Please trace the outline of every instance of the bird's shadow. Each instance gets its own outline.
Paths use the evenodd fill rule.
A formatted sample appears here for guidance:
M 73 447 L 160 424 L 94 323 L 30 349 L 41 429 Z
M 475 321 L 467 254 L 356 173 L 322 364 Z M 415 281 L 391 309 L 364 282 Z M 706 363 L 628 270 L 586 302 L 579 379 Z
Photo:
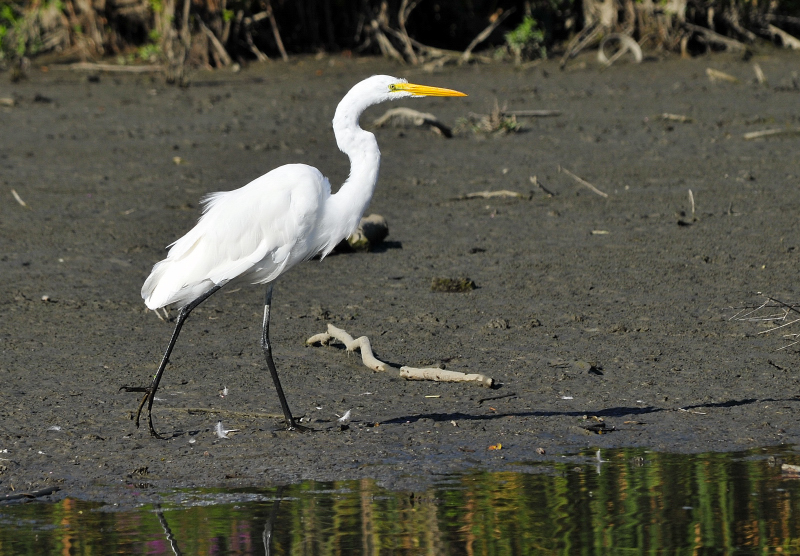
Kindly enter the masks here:
M 398 241 L 384 241 L 379 244 L 373 247 L 369 252 L 378 253 L 384 253 L 391 249 L 403 249 L 402 242 Z
M 401 416 L 380 422 L 384 424 L 396 424 L 413 423 L 423 419 L 448 422 L 453 420 L 476 421 L 485 421 L 508 417 L 554 417 L 558 416 L 581 417 L 588 415 L 604 418 L 630 416 L 638 416 L 682 410 L 686 411 L 707 408 L 721 408 L 742 406 L 766 402 L 781 402 L 800 401 L 798 397 L 778 399 L 768 398 L 763 399 L 753 398 L 720 402 L 698 404 L 676 408 L 667 408 L 651 406 L 641 407 L 631 407 L 621 406 L 608 408 L 595 411 L 589 410 L 556 411 L 540 410 L 517 412 L 494 412 L 490 414 L 473 414 L 461 412 L 445 413 L 430 413 Z

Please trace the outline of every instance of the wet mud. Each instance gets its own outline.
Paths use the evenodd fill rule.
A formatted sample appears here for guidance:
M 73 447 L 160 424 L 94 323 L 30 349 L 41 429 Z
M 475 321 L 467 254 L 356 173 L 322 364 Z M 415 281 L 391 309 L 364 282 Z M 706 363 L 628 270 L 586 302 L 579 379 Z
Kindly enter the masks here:
M 579 59 L 562 72 L 552 61 L 534 67 L 470 66 L 429 73 L 376 60 L 300 59 L 229 72 L 195 73 L 188 89 L 166 86 L 160 77 L 35 71 L 21 84 L 0 83 L 0 97 L 15 99 L 15 106 L 0 106 L 2 328 L 0 342 L 0 494 L 60 486 L 58 494 L 130 504 L 141 494 L 171 487 L 272 485 L 306 479 L 374 478 L 389 488 L 413 488 L 442 473 L 473 468 L 517 470 L 584 449 L 635 446 L 678 452 L 732 451 L 798 442 L 798 348 L 763 323 L 732 320 L 736 307 L 762 303 L 759 291 L 789 302 L 797 300 L 800 195 L 799 136 L 786 134 L 748 141 L 744 133 L 800 126 L 800 57 L 769 50 L 747 61 L 722 55 L 685 60 L 666 58 L 601 70 L 591 58 Z M 276 360 L 290 406 L 316 433 L 282 432 L 280 409 L 259 345 L 263 287 L 224 288 L 191 314 L 165 374 L 154 410 L 154 423 L 169 440 L 155 440 L 132 422 L 140 394 L 120 392 L 121 385 L 146 385 L 174 328 L 145 309 L 138 291 L 167 245 L 188 231 L 199 216 L 199 199 L 209 192 L 233 189 L 283 163 L 304 162 L 320 168 L 336 186 L 348 176 L 347 159 L 337 151 L 329 123 L 337 102 L 353 83 L 377 72 L 468 92 L 468 98 L 402 101 L 453 126 L 498 104 L 511 110 L 560 110 L 558 117 L 518 118 L 522 130 L 500 136 L 463 130 L 449 140 L 426 129 L 388 127 L 375 130 L 383 155 L 379 186 L 368 211 L 386 216 L 391 233 L 374 252 L 340 254 L 301 265 L 276 283 L 271 331 Z M 326 329 L 328 322 L 370 339 L 377 357 L 396 366 L 432 367 L 491 376 L 496 386 L 402 380 L 397 371 L 373 372 L 340 346 L 306 347 L 305 339 Z M 475 289 L 433 291 L 431 285 L 441 279 L 474 281 Z M 523 197 L 460 199 L 468 192 L 514 190 Z M 710 81 L 707 67 L 734 75 L 739 82 Z M 224 440 L 214 434 L 217 422 L 237 431 Z M 361 121 L 366 125 L 390 107 L 371 108 Z M 769 83 L 757 84 L 752 64 L 759 63 Z M 336 419 L 350 409 L 351 421 L 344 431 Z M 560 168 L 581 178 L 608 196 L 601 196 Z

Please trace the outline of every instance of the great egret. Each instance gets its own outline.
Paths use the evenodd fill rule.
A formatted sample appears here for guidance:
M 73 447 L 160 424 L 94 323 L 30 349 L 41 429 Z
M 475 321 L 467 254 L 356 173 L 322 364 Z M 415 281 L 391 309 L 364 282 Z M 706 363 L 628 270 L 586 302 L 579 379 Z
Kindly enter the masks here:
M 336 193 L 332 195 L 329 181 L 315 168 L 302 164 L 284 165 L 233 191 L 212 193 L 203 198 L 203 214 L 194 228 L 171 245 L 166 259 L 156 264 L 142 287 L 142 296 L 148 308 L 153 310 L 174 304 L 180 308 L 174 332 L 150 385 L 145 387 L 123 386 L 121 390 L 146 393 L 139 404 L 136 416 L 136 428 L 146 402 L 150 435 L 160 438 L 152 423 L 152 405 L 160 380 L 182 327 L 192 310 L 224 286 L 237 283 L 267 284 L 261 343 L 289 430 L 305 431 L 309 429 L 296 423 L 290 411 L 273 361 L 269 336 L 269 320 L 274 280 L 297 264 L 319 254 L 324 257 L 341 241 L 354 231 L 373 194 L 379 172 L 380 152 L 374 135 L 360 128 L 358 119 L 364 110 L 375 104 L 407 97 L 444 96 L 467 96 L 457 91 L 408 83 L 405 79 L 379 75 L 361 81 L 347 93 L 337 107 L 333 121 L 333 128 L 339 149 L 350 158 L 350 176 Z

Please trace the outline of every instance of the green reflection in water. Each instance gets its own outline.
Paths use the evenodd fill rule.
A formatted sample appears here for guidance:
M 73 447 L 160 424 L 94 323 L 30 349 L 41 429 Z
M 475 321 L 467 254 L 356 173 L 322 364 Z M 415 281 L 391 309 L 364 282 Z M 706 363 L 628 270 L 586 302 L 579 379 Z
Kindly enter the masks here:
M 113 512 L 99 504 L 66 498 L 56 503 L 36 502 L 0 506 L 0 556 L 28 554 L 265 554 L 265 538 L 273 555 L 417 554 L 515 555 L 524 554 L 800 554 L 800 482 L 791 469 L 781 468 L 781 460 L 788 464 L 800 463 L 800 456 L 791 449 L 692 455 L 650 453 L 637 448 L 603 452 L 603 463 L 590 452 L 556 463 L 537 466 L 539 473 L 505 472 L 474 472 L 448 476 L 423 492 L 388 492 L 370 480 L 323 483 L 310 481 L 277 489 L 174 491 L 162 494 L 163 504 Z

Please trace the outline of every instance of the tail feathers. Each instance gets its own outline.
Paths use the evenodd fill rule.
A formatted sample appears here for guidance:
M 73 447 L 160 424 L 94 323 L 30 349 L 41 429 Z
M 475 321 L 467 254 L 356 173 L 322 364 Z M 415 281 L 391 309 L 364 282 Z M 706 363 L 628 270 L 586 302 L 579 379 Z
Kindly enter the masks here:
M 179 307 L 183 307 L 212 288 L 217 284 L 207 279 L 197 283 L 185 284 L 181 277 L 170 272 L 173 262 L 168 259 L 156 264 L 142 287 L 141 294 L 147 307 L 152 310 L 174 304 Z

